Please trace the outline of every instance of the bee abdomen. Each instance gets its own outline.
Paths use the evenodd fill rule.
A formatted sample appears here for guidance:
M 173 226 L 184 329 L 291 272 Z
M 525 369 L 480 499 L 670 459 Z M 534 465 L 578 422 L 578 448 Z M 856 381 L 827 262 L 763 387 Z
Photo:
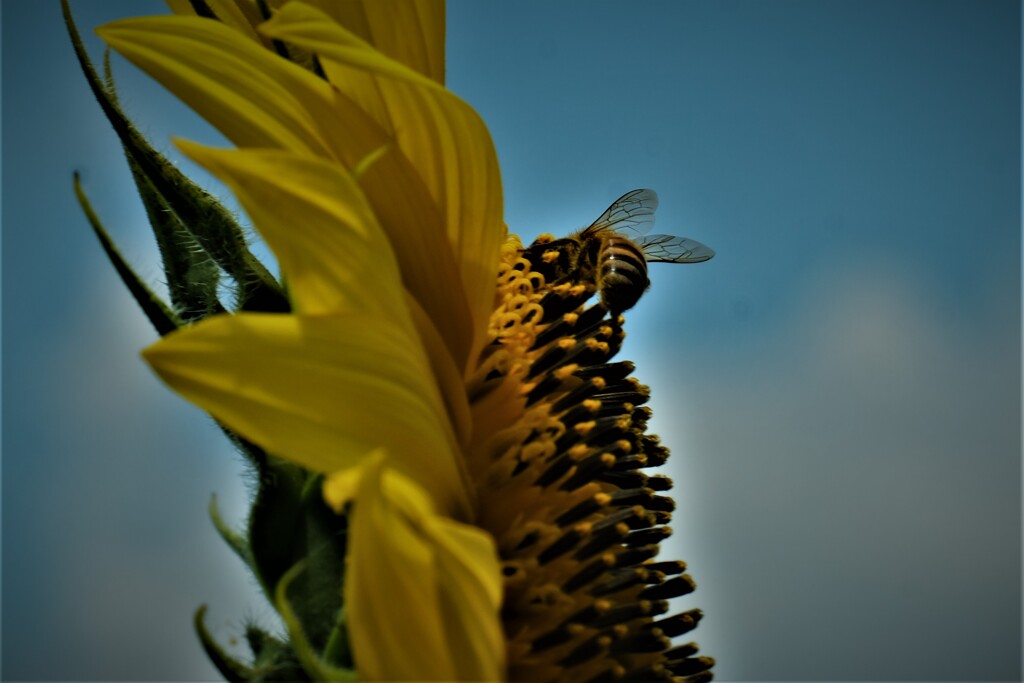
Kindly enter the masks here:
M 646 261 L 640 249 L 630 241 L 624 238 L 610 237 L 605 243 L 600 256 L 600 287 L 602 304 L 610 311 L 618 313 L 634 306 L 649 285 Z

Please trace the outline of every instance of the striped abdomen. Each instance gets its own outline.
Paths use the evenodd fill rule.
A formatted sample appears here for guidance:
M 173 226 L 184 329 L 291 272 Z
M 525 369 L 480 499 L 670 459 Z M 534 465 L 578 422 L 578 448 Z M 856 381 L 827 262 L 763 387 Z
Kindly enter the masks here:
M 612 314 L 617 314 L 634 306 L 648 287 L 647 264 L 641 249 L 628 239 L 618 236 L 610 236 L 604 239 L 598 258 L 597 283 L 602 303 Z

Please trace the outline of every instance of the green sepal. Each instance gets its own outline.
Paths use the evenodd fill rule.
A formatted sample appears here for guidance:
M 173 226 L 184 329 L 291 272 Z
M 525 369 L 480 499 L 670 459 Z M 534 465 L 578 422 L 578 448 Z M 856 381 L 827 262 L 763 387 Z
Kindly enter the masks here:
M 258 475 L 266 470 L 268 466 L 268 456 L 264 450 L 251 442 L 243 438 L 218 421 L 215 421 L 223 433 L 235 447 L 246 459 Z
M 257 626 L 249 623 L 246 628 L 246 639 L 253 654 L 253 662 L 250 666 L 240 662 L 227 653 L 214 639 L 206 628 L 203 620 L 207 609 L 204 604 L 196 612 L 194 618 L 194 627 L 206 654 L 224 678 L 230 683 L 289 683 L 312 680 L 307 675 L 289 644 L 274 637 Z
M 252 566 L 251 554 L 247 543 L 244 537 L 229 526 L 227 524 L 220 515 L 217 503 L 216 494 L 212 494 L 210 500 L 208 507 L 208 514 L 215 528 L 221 537 L 225 542 L 248 566 Z
M 200 246 L 174 213 L 131 157 L 128 157 L 129 165 L 148 216 L 161 253 L 171 299 L 182 318 L 190 322 L 225 311 L 217 296 L 220 271 L 217 265 Z
M 258 487 L 250 512 L 248 532 L 248 545 L 252 559 L 252 569 L 268 598 L 273 601 L 274 588 L 279 580 L 302 554 L 300 548 L 294 547 L 301 544 L 301 534 L 295 534 L 301 523 L 302 515 L 300 502 L 302 489 L 306 474 L 301 468 L 274 459 L 272 464 L 268 458 L 259 469 L 259 480 Z
M 161 255 L 163 267 L 171 300 L 182 319 L 190 323 L 225 310 L 218 298 L 218 285 L 220 270 L 217 265 L 190 233 L 143 172 L 126 148 L 125 155 L 137 189 L 142 200 Z M 110 62 L 110 48 L 104 52 L 104 89 L 111 105 L 133 130 L 133 125 L 124 115 L 119 103 Z
M 213 664 L 229 683 L 237 683 L 254 680 L 256 673 L 253 669 L 239 662 L 226 653 L 214 639 L 206 628 L 204 621 L 207 605 L 201 605 L 194 614 L 193 622 L 195 630 L 205 652 Z
M 75 172 L 73 181 L 75 193 L 82 209 L 108 257 L 124 284 L 159 334 L 163 336 L 175 330 L 183 324 L 173 310 L 143 282 L 123 257 L 98 218 L 81 186 L 79 174 Z
M 301 562 L 306 569 L 291 582 L 287 598 L 312 647 L 318 652 L 324 652 L 332 638 L 337 639 L 336 629 L 341 608 L 347 533 L 347 518 L 333 512 L 324 502 L 320 490 L 320 477 L 294 465 L 275 459 L 260 473 L 259 487 L 251 512 L 248 543 L 254 572 L 272 603 L 285 575 Z M 347 646 L 341 647 L 334 643 L 330 651 L 347 656 Z M 330 665 L 345 665 L 351 662 L 331 660 Z
M 229 211 L 214 197 L 193 182 L 150 145 L 118 108 L 110 92 L 100 80 L 87 54 L 71 15 L 67 0 L 61 0 L 64 17 L 75 52 L 91 89 L 129 156 L 176 217 L 208 254 L 238 285 L 237 309 L 251 311 L 286 312 L 291 309 L 288 301 L 272 274 L 249 250 L 244 233 Z
M 254 655 L 254 663 L 253 667 L 256 673 L 253 683 L 293 683 L 313 680 L 308 676 L 295 654 L 290 644 L 275 637 L 251 623 L 246 629 L 246 639 Z
M 349 661 L 348 666 L 337 666 L 319 656 L 307 636 L 305 623 L 294 608 L 289 596 L 294 593 L 294 586 L 309 569 L 306 562 L 300 561 L 283 576 L 275 591 L 274 603 L 288 630 L 292 647 L 301 665 L 312 679 L 319 681 L 338 681 L 344 683 L 354 683 L 359 680 Z

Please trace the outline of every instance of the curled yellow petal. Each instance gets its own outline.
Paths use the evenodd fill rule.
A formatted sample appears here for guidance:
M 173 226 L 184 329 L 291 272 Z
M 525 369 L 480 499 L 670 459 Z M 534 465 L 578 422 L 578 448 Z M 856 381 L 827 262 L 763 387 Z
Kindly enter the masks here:
M 296 312 L 311 315 L 357 310 L 389 317 L 401 324 L 410 325 L 400 273 L 390 244 L 358 184 L 340 165 L 321 159 L 303 157 L 281 150 L 219 150 L 179 140 L 178 145 L 183 152 L 215 174 L 229 186 L 275 254 L 284 274 Z
M 493 681 L 504 678 L 504 643 L 499 617 L 502 581 L 494 540 L 482 530 L 439 516 L 418 484 L 385 466 L 380 452 L 367 459 L 357 473 L 346 472 L 330 477 L 325 484 L 325 499 L 338 509 L 349 499 L 354 500 L 349 531 L 350 562 L 344 582 L 354 659 L 361 681 Z
M 461 374 L 433 321 L 416 298 L 404 290 L 394 252 L 359 184 L 340 165 L 326 160 L 303 157 L 282 150 L 220 150 L 178 140 L 178 146 L 190 157 L 221 178 L 233 191 L 276 256 L 283 271 L 295 311 L 309 316 L 354 311 L 381 315 L 410 330 L 416 327 L 460 444 L 468 443 L 470 428 L 469 411 Z
M 438 567 L 439 589 L 443 623 L 456 662 L 456 680 L 495 681 L 504 679 L 505 649 L 504 635 L 497 617 L 502 599 L 502 578 L 500 564 L 492 537 L 481 530 L 443 517 L 428 517 L 423 520 L 426 534 L 436 546 L 435 556 Z
M 277 147 L 329 157 L 331 145 L 318 122 L 330 119 L 334 106 L 330 86 L 295 64 L 282 59 L 220 22 L 192 16 L 162 16 L 118 20 L 95 30 L 110 46 L 160 82 L 239 146 Z
M 381 446 L 393 453 L 392 464 L 396 469 L 420 482 L 445 513 L 468 518 L 470 509 L 455 440 L 424 355 L 415 351 L 418 340 L 409 336 L 409 331 L 378 316 L 351 314 L 309 317 L 293 315 L 247 314 L 214 317 L 163 338 L 144 352 L 145 359 L 169 386 L 243 436 L 266 449 L 316 471 L 329 472 L 358 464 L 368 451 Z

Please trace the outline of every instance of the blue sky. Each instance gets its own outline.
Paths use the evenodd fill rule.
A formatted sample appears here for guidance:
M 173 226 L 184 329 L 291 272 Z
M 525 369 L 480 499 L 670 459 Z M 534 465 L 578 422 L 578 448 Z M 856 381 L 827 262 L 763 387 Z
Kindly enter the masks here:
M 701 606 L 707 615 L 695 635 L 722 680 L 1011 680 L 1021 676 L 1020 5 L 1006 0 L 935 1 L 474 2 L 459 0 L 449 5 L 448 85 L 476 107 L 490 127 L 502 163 L 507 223 L 527 241 L 540 232 L 566 233 L 590 222 L 618 195 L 649 186 L 660 194 L 657 230 L 696 238 L 717 250 L 715 260 L 694 266 L 652 265 L 653 288 L 628 316 L 626 357 L 653 391 L 654 428 L 674 452 L 667 469 L 677 484 L 676 535 L 663 556 L 685 558 L 699 587 L 679 607 Z M 162 387 L 137 356 L 155 336 L 113 274 L 73 201 L 70 177 L 78 168 L 100 215 L 147 279 L 160 284 L 158 258 L 118 148 L 77 70 L 54 1 L 3 6 L 3 679 L 205 680 L 215 677 L 190 632 L 191 611 L 208 602 L 212 629 L 226 639 L 248 617 L 269 618 L 256 587 L 205 519 L 209 495 L 216 492 L 228 519 L 244 518 L 247 492 L 239 460 L 207 418 Z M 123 101 L 140 126 L 175 158 L 171 134 L 218 145 L 224 141 L 126 63 L 114 61 Z M 72 2 L 83 29 L 116 17 L 164 11 L 159 1 Z

